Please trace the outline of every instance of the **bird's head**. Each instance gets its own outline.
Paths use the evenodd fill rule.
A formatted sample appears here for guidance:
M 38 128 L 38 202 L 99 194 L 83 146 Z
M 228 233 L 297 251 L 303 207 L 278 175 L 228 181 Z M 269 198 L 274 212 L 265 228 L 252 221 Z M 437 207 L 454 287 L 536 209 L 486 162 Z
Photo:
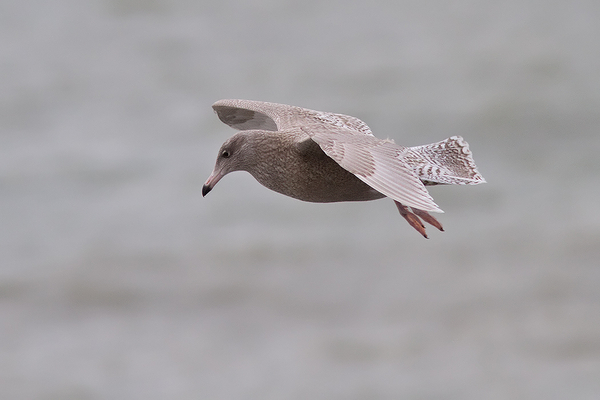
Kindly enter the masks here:
M 243 170 L 248 170 L 249 166 L 250 141 L 248 139 L 250 135 L 248 131 L 238 133 L 225 141 L 219 150 L 213 171 L 202 187 L 202 195 L 205 196 L 209 193 L 221 178 L 231 172 Z

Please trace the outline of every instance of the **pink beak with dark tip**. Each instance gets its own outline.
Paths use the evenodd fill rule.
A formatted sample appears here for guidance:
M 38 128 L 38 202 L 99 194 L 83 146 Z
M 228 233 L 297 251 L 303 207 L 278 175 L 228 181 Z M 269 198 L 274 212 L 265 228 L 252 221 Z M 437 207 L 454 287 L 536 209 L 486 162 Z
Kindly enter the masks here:
M 202 188 L 202 195 L 203 197 L 207 195 L 213 188 L 216 184 L 222 177 L 223 175 L 214 171 L 213 172 L 204 184 Z

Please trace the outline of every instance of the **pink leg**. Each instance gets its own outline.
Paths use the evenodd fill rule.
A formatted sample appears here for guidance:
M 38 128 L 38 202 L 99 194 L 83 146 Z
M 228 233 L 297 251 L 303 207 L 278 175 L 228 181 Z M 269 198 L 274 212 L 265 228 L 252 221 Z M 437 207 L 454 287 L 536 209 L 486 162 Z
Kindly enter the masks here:
M 419 217 L 424 221 L 430 224 L 435 227 L 441 231 L 445 231 L 444 230 L 440 222 L 435 218 L 427 212 L 419 209 L 413 208 L 412 207 L 412 211 Z
M 409 211 L 407 207 L 396 201 L 394 201 L 401 215 L 406 219 L 409 224 L 426 238 L 428 238 L 427 233 L 426 235 L 425 227 L 421 221 L 418 216 Z

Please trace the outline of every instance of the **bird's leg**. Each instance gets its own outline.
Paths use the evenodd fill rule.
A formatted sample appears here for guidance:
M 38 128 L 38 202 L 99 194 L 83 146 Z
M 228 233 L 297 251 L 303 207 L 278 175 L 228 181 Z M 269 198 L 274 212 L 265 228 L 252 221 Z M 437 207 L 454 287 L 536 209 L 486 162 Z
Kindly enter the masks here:
M 425 227 L 421 221 L 418 216 L 408 210 L 409 208 L 394 200 L 395 203 L 401 215 L 406 219 L 409 224 L 426 238 L 428 238 L 427 233 L 426 235 Z
M 422 219 L 422 220 L 430 224 L 435 227 L 441 231 L 445 231 L 444 230 L 440 222 L 426 211 L 414 208 L 412 208 L 413 213 Z

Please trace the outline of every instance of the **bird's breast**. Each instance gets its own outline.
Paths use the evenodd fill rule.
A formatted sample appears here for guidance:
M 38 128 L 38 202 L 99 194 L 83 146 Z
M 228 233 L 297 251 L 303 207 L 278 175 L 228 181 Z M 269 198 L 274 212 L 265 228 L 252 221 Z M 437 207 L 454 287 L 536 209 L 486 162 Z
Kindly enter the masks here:
M 262 185 L 274 191 L 304 201 L 315 202 L 365 201 L 386 197 L 363 182 L 354 175 L 343 168 L 323 152 L 316 151 L 301 155 L 291 151 L 284 157 L 271 158 L 258 163 L 250 172 Z

